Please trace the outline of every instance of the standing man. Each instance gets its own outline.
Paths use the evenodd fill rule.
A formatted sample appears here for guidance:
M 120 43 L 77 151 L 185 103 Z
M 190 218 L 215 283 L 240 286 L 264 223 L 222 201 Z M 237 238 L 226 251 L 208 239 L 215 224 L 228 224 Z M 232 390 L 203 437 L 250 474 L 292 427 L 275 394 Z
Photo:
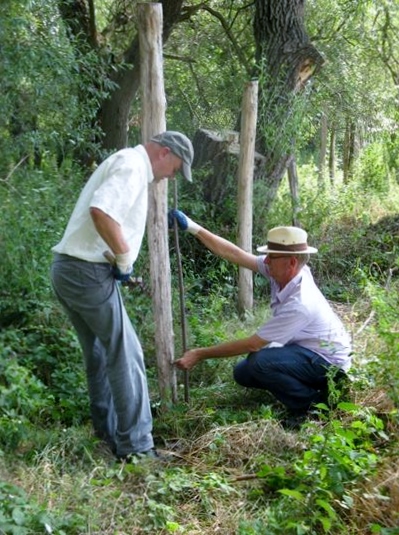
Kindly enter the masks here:
M 250 337 L 231 341 L 207 348 L 196 348 L 186 351 L 181 359 L 176 361 L 176 367 L 188 371 L 201 361 L 210 358 L 233 357 L 244 354 L 249 355 L 234 368 L 234 380 L 242 386 L 268 390 L 287 407 L 290 413 L 290 425 L 302 421 L 308 410 L 316 403 L 328 401 L 328 371 L 343 375 L 351 365 L 351 351 L 350 338 L 344 327 L 316 285 L 308 265 L 309 256 L 318 250 L 307 245 L 307 232 L 297 227 L 275 227 L 268 232 L 267 245 L 257 249 L 266 255 L 257 256 L 247 252 L 228 241 L 210 232 L 187 217 L 183 212 L 172 210 L 169 214 L 169 227 L 175 218 L 180 228 L 194 234 L 207 248 L 220 257 L 258 273 L 269 279 L 271 286 L 271 307 L 272 317 L 267 321 Z
M 152 417 L 142 348 L 124 307 L 117 281 L 127 281 L 132 273 L 145 231 L 149 184 L 166 178 L 173 179 L 179 170 L 191 182 L 191 166 L 194 152 L 190 140 L 180 132 L 166 131 L 154 137 L 146 144 L 120 150 L 106 159 L 94 172 L 82 190 L 61 240 L 52 250 L 55 254 L 51 272 L 53 288 L 76 330 L 83 351 L 93 426 L 97 436 L 106 441 L 119 459 L 127 459 L 132 456 L 158 457 L 152 438 Z M 102 255 L 107 249 L 115 256 L 115 265 L 111 266 Z

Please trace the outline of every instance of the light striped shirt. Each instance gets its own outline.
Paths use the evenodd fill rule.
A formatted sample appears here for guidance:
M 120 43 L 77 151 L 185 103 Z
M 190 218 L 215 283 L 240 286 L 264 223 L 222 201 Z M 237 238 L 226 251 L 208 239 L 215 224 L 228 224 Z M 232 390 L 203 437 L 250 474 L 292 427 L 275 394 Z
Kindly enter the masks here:
M 258 272 L 271 281 L 271 304 L 272 318 L 258 329 L 257 336 L 269 342 L 276 342 L 284 345 L 297 344 L 315 352 L 331 363 L 347 371 L 351 365 L 351 344 L 349 335 L 341 321 L 335 313 L 315 283 L 309 267 L 305 265 L 297 275 L 281 290 L 279 286 L 274 279 L 270 277 L 268 267 L 264 262 L 265 256 L 258 256 Z

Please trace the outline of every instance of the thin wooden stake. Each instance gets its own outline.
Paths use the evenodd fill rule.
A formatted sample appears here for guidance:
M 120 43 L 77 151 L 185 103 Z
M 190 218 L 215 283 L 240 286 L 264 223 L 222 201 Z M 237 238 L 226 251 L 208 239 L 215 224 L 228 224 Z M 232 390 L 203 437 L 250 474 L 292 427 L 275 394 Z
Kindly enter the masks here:
M 178 273 L 179 289 L 180 307 L 183 354 L 188 349 L 187 338 L 185 302 L 185 296 L 183 275 L 182 262 L 179 241 L 179 231 L 177 222 L 175 218 L 174 223 L 174 234 L 175 242 Z M 190 398 L 189 393 L 189 373 L 186 369 L 184 372 L 184 400 L 188 403 Z M 177 181 L 175 178 L 174 183 L 174 208 L 178 210 L 178 200 Z

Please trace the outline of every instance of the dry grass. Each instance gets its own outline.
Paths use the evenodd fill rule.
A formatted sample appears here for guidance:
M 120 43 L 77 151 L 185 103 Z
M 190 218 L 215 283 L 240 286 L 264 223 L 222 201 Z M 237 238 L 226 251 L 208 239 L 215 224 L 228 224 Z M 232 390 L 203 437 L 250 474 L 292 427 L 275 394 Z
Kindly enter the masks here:
M 176 534 L 194 535 L 207 534 L 230 535 L 237 534 L 240 522 L 260 520 L 267 526 L 268 503 L 262 490 L 262 481 L 255 475 L 264 464 L 288 466 L 302 457 L 310 429 L 298 433 L 285 431 L 275 418 L 257 418 L 246 422 L 221 425 L 214 424 L 212 411 L 207 412 L 191 406 L 184 415 L 177 416 L 186 420 L 187 432 L 169 444 L 175 454 L 175 461 L 161 468 L 152 466 L 136 467 L 131 471 L 115 465 L 111 455 L 99 447 L 87 450 L 79 444 L 90 443 L 89 431 L 85 430 L 49 444 L 29 467 L 22 463 L 15 463 L 10 471 L 0 458 L 0 475 L 3 479 L 14 482 L 55 511 L 78 511 L 87 517 L 89 535 L 165 535 L 171 532 L 164 527 L 156 527 L 154 518 L 158 515 L 168 517 L 167 507 L 172 508 L 171 518 L 178 526 Z M 392 443 L 377 444 L 381 457 L 377 473 L 357 483 L 355 490 L 349 492 L 353 500 L 353 507 L 345 512 L 348 529 L 345 535 L 371 535 L 369 525 L 375 523 L 387 528 L 399 525 L 399 493 L 398 424 L 391 415 L 395 405 L 382 388 L 363 391 L 353 388 L 352 393 L 353 401 L 360 405 L 373 408 L 386 425 L 386 431 L 393 438 Z M 356 365 L 379 353 L 384 348 L 374 331 L 374 320 L 366 303 L 348 305 L 332 304 L 354 337 Z M 225 406 L 233 400 L 223 398 L 224 392 L 216 392 L 211 404 Z M 101 528 L 90 525 L 92 516 Z M 156 509 L 156 501 L 160 501 L 160 509 Z M 176 432 L 180 428 L 176 421 Z
M 354 504 L 348 515 L 348 519 L 357 529 L 356 533 L 370 533 L 369 526 L 374 523 L 389 528 L 399 527 L 399 460 L 397 455 L 387 458 L 380 464 L 378 472 L 376 476 L 357 487 L 356 493 L 352 493 Z

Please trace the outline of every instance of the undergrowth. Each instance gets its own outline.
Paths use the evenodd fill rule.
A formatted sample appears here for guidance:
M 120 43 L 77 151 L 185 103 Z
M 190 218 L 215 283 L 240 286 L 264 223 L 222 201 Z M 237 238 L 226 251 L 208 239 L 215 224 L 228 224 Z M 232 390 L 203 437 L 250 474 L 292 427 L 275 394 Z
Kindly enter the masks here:
M 148 287 L 123 292 L 126 305 L 144 347 L 154 416 L 154 437 L 158 448 L 169 451 L 174 461 L 159 465 L 150 463 L 118 464 L 109 450 L 93 436 L 89 419 L 88 402 L 80 350 L 74 332 L 53 297 L 48 278 L 52 244 L 56 243 L 84 178 L 67 170 L 55 181 L 50 170 L 16 174 L 0 190 L 5 229 L 1 239 L 0 372 L 0 533 L 17 535 L 52 534 L 215 534 L 230 535 L 373 534 L 390 535 L 399 534 L 398 417 L 399 377 L 396 364 L 399 349 L 397 257 L 398 248 L 397 187 L 384 199 L 356 183 L 317 195 L 310 184 L 303 187 L 301 221 L 309 233 L 309 242 L 321 252 L 310 264 L 319 283 L 354 337 L 354 360 L 348 397 L 333 412 L 320 405 L 317 418 L 296 432 L 285 431 L 279 422 L 284 410 L 267 392 L 243 390 L 232 381 L 232 368 L 239 358 L 204 361 L 189 374 L 189 403 L 184 402 L 183 376 L 179 375 L 178 404 L 166 406 L 158 396 L 152 308 Z M 254 278 L 255 310 L 242 319 L 236 312 L 236 270 L 200 249 L 192 236 L 182 236 L 189 346 L 208 345 L 252 334 L 268 315 L 268 287 Z M 267 221 L 257 217 L 254 243 L 261 243 L 269 227 L 292 222 L 284 186 Z M 182 352 L 174 246 L 171 242 L 176 357 Z M 210 220 L 209 226 L 232 239 L 235 231 L 228 214 L 221 214 L 220 220 Z M 135 271 L 148 280 L 148 257 L 144 247 Z M 206 206 L 198 204 L 192 211 L 206 218 Z M 361 190 L 363 203 L 357 202 Z

